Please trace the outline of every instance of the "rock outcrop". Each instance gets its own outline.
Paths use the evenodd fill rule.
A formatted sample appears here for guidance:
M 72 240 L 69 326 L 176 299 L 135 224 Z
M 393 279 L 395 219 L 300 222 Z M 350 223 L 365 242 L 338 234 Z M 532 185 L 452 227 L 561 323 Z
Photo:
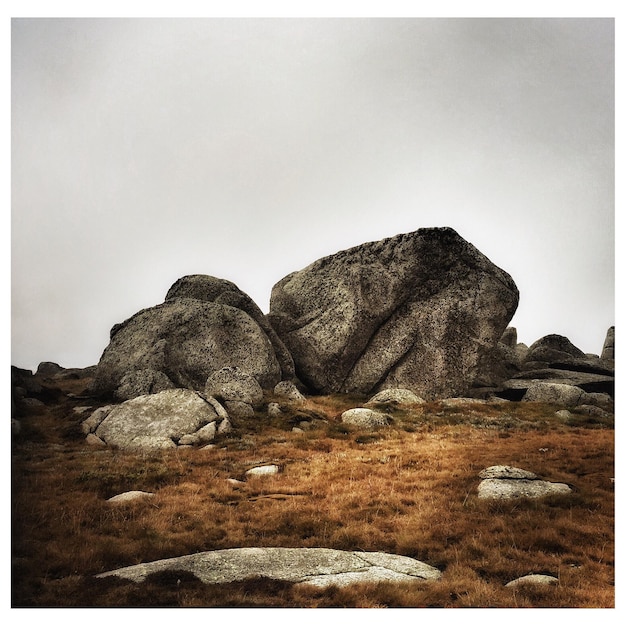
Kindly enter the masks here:
M 208 377 L 214 372 L 227 366 L 236 366 L 255 378 L 263 388 L 272 388 L 281 380 L 281 369 L 272 345 L 263 329 L 243 310 L 224 304 L 189 298 L 171 298 L 162 304 L 141 311 L 112 329 L 110 342 L 100 359 L 92 388 L 95 394 L 103 396 L 117 396 L 121 399 L 162 390 L 169 387 L 203 390 Z
M 429 228 L 356 247 L 319 260 L 300 271 L 288 275 L 273 287 L 268 319 L 293 356 L 297 377 L 313 391 L 325 393 L 342 392 L 374 393 L 387 388 L 407 388 L 426 400 L 463 394 L 480 375 L 481 362 L 501 337 L 518 304 L 518 291 L 511 277 L 450 228 Z
M 442 573 L 434 567 L 409 557 L 378 552 L 353 552 L 322 548 L 235 548 L 200 553 L 130 566 L 100 574 L 96 578 L 115 576 L 136 582 L 142 582 L 151 574 L 170 570 L 190 572 L 205 584 L 220 584 L 260 577 L 324 587 L 332 585 L 342 586 L 354 583 L 388 581 L 401 582 L 438 580 Z
M 569 386 L 576 388 L 567 392 L 568 400 L 564 405 L 571 406 L 586 402 L 587 395 L 601 393 L 614 398 L 614 360 L 583 353 L 564 336 L 552 334 L 541 338 L 524 350 L 516 350 L 516 358 L 510 358 L 511 352 L 507 356 L 502 352 L 503 360 L 502 370 L 513 372 L 508 379 L 498 383 L 498 387 L 489 390 L 499 396 L 512 400 L 561 401 L 556 399 L 556 390 Z M 552 400 L 539 398 L 537 387 L 540 383 L 544 396 L 548 389 L 547 385 L 556 385 Z M 602 352 L 614 354 L 614 328 L 608 330 L 606 344 L 612 347 Z M 571 401 L 574 396 L 578 396 L 578 402 Z M 587 393 L 581 395 L 580 390 Z

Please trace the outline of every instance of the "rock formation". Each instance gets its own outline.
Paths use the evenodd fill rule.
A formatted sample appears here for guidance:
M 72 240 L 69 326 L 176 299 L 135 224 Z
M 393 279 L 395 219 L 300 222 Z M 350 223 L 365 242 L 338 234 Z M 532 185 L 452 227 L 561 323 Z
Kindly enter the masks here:
M 500 372 L 509 372 L 510 377 L 505 380 L 500 379 L 490 391 L 501 397 L 512 400 L 531 399 L 538 401 L 551 401 L 539 399 L 534 389 L 529 397 L 525 397 L 529 389 L 541 383 L 544 392 L 549 388 L 545 385 L 559 385 L 551 393 L 555 394 L 561 388 L 561 395 L 565 392 L 561 387 L 565 385 L 576 388 L 569 392 L 570 400 L 564 404 L 572 406 L 571 397 L 577 394 L 579 403 L 597 404 L 595 399 L 588 402 L 590 394 L 603 394 L 614 397 L 614 360 L 583 353 L 564 336 L 553 334 L 538 339 L 528 348 L 520 343 L 514 348 L 508 348 L 508 352 L 502 352 L 503 342 L 499 343 L 501 360 Z M 612 328 L 608 330 L 605 347 L 610 344 L 610 353 L 614 355 L 614 342 Z M 609 353 L 608 348 L 602 352 Z M 581 395 L 580 390 L 587 393 Z
M 297 377 L 312 390 L 321 393 L 343 392 L 369 393 L 396 387 L 407 388 L 426 400 L 463 394 L 480 374 L 481 360 L 495 348 L 518 304 L 518 291 L 511 277 L 450 228 L 429 228 L 356 247 L 319 260 L 279 281 L 273 288 L 268 319 L 293 356 Z
M 255 378 L 263 388 L 273 388 L 281 379 L 281 369 L 270 340 L 259 324 L 244 311 L 226 304 L 179 297 L 169 299 L 162 304 L 141 311 L 111 330 L 111 339 L 98 364 L 93 386 L 94 393 L 105 396 L 115 395 L 121 400 L 173 387 L 203 390 L 208 377 L 217 370 L 230 366 L 236 366 Z
M 324 587 L 332 585 L 340 586 L 361 582 L 395 581 L 400 582 L 438 580 L 442 573 L 434 567 L 409 557 L 378 552 L 354 552 L 320 548 L 307 548 L 253 547 L 210 551 L 130 566 L 97 575 L 97 579 L 114 576 L 141 583 L 150 574 L 169 570 L 190 572 L 206 584 L 220 584 L 262 576 L 267 578 Z

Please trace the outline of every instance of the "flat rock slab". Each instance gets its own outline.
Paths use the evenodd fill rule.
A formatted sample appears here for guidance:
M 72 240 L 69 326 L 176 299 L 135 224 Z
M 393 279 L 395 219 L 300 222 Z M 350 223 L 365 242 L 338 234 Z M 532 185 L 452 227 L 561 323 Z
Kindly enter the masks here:
M 478 498 L 485 499 L 539 498 L 549 495 L 562 494 L 569 494 L 571 489 L 566 483 L 556 483 L 540 480 L 518 479 L 500 479 L 490 478 L 482 481 L 478 487 Z
M 260 577 L 324 587 L 332 585 L 343 586 L 358 582 L 436 580 L 442 575 L 438 569 L 408 557 L 377 552 L 359 552 L 343 551 L 325 548 L 237 548 L 205 552 L 126 567 L 101 574 L 97 578 L 116 576 L 140 583 L 150 574 L 171 570 L 182 570 L 194 575 L 205 584 L 220 584 Z
M 514 587 L 523 585 L 528 584 L 551 585 L 555 585 L 559 583 L 559 579 L 553 576 L 548 575 L 536 574 L 530 574 L 511 581 L 504 586 L 509 587 Z

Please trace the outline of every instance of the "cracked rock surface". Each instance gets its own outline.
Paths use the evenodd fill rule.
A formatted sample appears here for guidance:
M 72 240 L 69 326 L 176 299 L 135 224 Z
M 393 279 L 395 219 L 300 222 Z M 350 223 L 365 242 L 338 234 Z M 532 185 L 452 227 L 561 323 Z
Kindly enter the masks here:
M 267 578 L 322 587 L 333 585 L 342 586 L 357 582 L 436 580 L 442 575 L 438 569 L 408 557 L 378 552 L 355 552 L 321 548 L 237 548 L 205 552 L 131 566 L 100 574 L 98 578 L 116 576 L 140 583 L 150 574 L 170 570 L 182 570 L 190 573 L 206 584 L 228 583 L 262 576 Z

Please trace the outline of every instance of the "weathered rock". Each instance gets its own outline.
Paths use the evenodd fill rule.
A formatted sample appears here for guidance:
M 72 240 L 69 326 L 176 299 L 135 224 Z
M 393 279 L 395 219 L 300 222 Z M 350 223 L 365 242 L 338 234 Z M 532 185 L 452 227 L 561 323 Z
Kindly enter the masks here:
M 279 473 L 279 466 L 271 464 L 273 465 L 260 466 L 252 468 L 246 472 L 246 476 L 253 477 L 262 477 L 275 475 Z
M 558 361 L 562 359 L 567 359 L 572 357 L 585 359 L 586 355 L 581 350 L 572 344 L 570 340 L 563 336 L 555 334 L 551 334 L 543 337 L 532 344 L 529 348 L 526 358 L 527 361 L 548 362 Z
M 388 416 L 381 412 L 366 408 L 356 408 L 345 411 L 341 416 L 341 421 L 344 423 L 366 428 L 373 428 L 379 426 L 387 426 L 389 422 Z
M 233 429 L 232 425 L 228 418 L 224 418 L 220 423 L 218 427 L 218 434 L 223 435 L 221 434 L 226 434 L 232 431 Z
M 14 436 L 18 435 L 21 431 L 21 422 L 15 418 L 11 418 L 11 435 Z
M 205 302 L 195 299 L 175 298 L 157 306 L 142 310 L 115 328 L 110 341 L 100 360 L 92 387 L 94 394 L 110 395 L 117 390 L 123 379 L 129 372 L 146 369 L 161 372 L 177 387 L 203 390 L 208 377 L 214 372 L 228 366 L 236 366 L 256 379 L 263 388 L 273 388 L 280 379 L 280 368 L 270 341 L 259 325 L 245 311 L 223 304 Z
M 297 388 L 293 382 L 289 381 L 281 381 L 275 386 L 274 390 L 274 394 L 280 397 L 293 402 L 304 402 L 306 399 L 302 394 Z
M 576 412 L 604 419 L 608 419 L 612 417 L 612 413 L 606 411 L 600 407 L 593 405 L 581 404 L 576 407 Z
M 521 373 L 502 383 L 497 395 L 507 399 L 518 401 L 522 399 L 529 388 L 538 382 L 574 386 L 590 393 L 607 393 L 611 398 L 614 394 L 614 377 L 610 376 L 591 373 L 548 368 L 544 368 Z
M 371 397 L 366 404 L 370 405 L 377 404 L 422 404 L 426 401 L 408 389 L 390 388 L 380 392 Z
M 241 418 L 250 418 L 254 416 L 254 409 L 251 405 L 244 402 L 234 401 L 226 401 L 225 403 L 227 411 L 230 417 L 234 419 Z
M 261 310 L 252 299 L 232 282 L 207 275 L 188 275 L 177 280 L 168 291 L 164 300 L 168 301 L 177 298 L 191 298 L 206 302 L 211 302 L 228 305 L 241 310 L 248 314 L 261 328 L 267 336 L 273 348 L 281 369 L 282 378 L 287 379 L 293 378 L 295 370 L 293 360 L 289 352 L 270 324 Z
M 540 480 L 518 479 L 504 479 L 490 478 L 482 480 L 478 487 L 478 497 L 482 499 L 504 499 L 527 498 L 538 498 L 550 495 L 561 494 L 568 494 L 572 491 L 569 486 L 563 483 L 556 483 Z
M 178 444 L 181 445 L 189 445 L 204 444 L 214 440 L 217 432 L 217 427 L 215 422 L 211 422 L 195 432 L 190 434 L 187 434 L 180 438 Z
M 131 371 L 125 374 L 122 378 L 118 387 L 114 393 L 115 398 L 122 402 L 143 395 L 147 395 L 170 389 L 177 388 L 170 379 L 162 372 L 151 369 L 140 369 Z
M 558 404 L 567 407 L 574 407 L 579 403 L 584 392 L 578 387 L 570 385 L 545 382 L 539 382 L 531 385 L 526 392 L 522 399 L 523 401 L 542 402 Z
M 278 417 L 279 417 L 284 414 L 283 413 L 278 403 L 269 403 L 267 409 L 268 416 L 273 418 Z
M 511 348 L 515 348 L 518 344 L 517 337 L 517 331 L 515 327 L 507 327 L 500 338 L 500 342 L 506 346 Z
M 93 433 L 89 433 L 86 437 L 86 443 L 89 445 L 97 447 L 106 447 L 106 443 L 101 439 L 98 437 Z
M 108 444 L 123 449 L 149 448 L 156 449 L 175 447 L 175 442 L 185 435 L 195 433 L 200 427 L 218 419 L 214 409 L 195 391 L 184 389 L 175 389 L 135 398 L 114 407 L 98 427 L 95 434 Z
M 82 422 L 81 427 L 83 433 L 87 434 L 95 432 L 98 427 L 107 416 L 113 408 L 113 405 L 106 405 L 108 406 L 101 407 L 92 412 L 90 416 Z
M 119 494 L 108 499 L 107 502 L 115 504 L 122 504 L 130 502 L 144 499 L 154 497 L 154 493 L 135 490 L 136 491 L 130 491 Z
M 608 329 L 601 353 L 601 360 L 615 360 L 615 327 L 613 326 Z
M 479 374 L 478 369 L 483 354 L 495 346 L 517 307 L 518 291 L 512 279 L 450 228 L 432 228 L 362 245 L 319 260 L 300 271 L 290 274 L 273 287 L 268 319 L 293 356 L 298 377 L 310 388 L 323 393 L 344 392 L 370 393 L 389 388 L 406 388 L 426 399 L 464 394 Z
M 212 373 L 206 381 L 205 387 L 204 391 L 206 395 L 228 402 L 241 402 L 253 406 L 258 407 L 263 400 L 263 390 L 255 378 L 237 367 L 226 367 Z M 229 413 L 228 405 L 226 409 Z
M 47 377 L 53 376 L 59 373 L 64 369 L 56 363 L 52 362 L 41 362 L 38 367 L 35 374 Z
M 559 583 L 559 579 L 553 576 L 537 574 L 530 574 L 511 581 L 504 586 L 507 587 L 515 587 L 523 585 L 555 585 Z
M 438 580 L 442 573 L 432 566 L 408 557 L 377 552 L 348 552 L 324 548 L 236 548 L 195 554 L 131 566 L 100 574 L 98 578 L 115 576 L 140 583 L 150 574 L 169 570 L 188 571 L 205 584 L 221 584 L 258 577 L 297 583 L 310 584 L 320 587 L 335 585 L 340 586 L 357 582 L 368 582 L 391 581 L 404 582 L 420 580 L 425 581 Z
M 510 466 L 497 465 L 486 468 L 479 473 L 479 477 L 485 479 L 521 479 L 534 480 L 538 478 L 537 475 L 529 471 Z

